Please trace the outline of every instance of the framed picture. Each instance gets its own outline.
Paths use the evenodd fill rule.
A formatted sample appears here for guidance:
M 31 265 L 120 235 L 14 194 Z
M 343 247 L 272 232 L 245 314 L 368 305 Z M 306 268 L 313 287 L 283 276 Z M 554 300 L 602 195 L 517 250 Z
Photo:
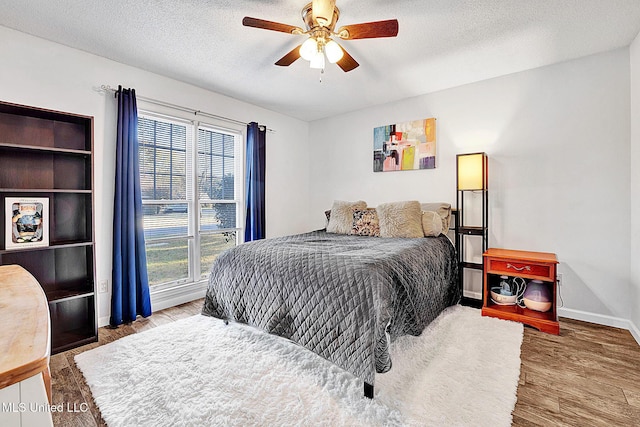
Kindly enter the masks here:
M 431 118 L 382 126 L 374 128 L 373 172 L 380 172 L 427 169 L 434 169 L 436 165 L 436 118 Z
M 37 247 L 44 247 L 49 246 L 49 198 L 19 198 L 7 197 L 5 200 L 5 249 L 8 250 Z

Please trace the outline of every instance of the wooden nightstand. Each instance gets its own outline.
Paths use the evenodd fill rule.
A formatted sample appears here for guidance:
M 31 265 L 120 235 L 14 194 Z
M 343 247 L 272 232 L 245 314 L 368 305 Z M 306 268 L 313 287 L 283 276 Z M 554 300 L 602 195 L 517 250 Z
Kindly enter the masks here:
M 533 252 L 503 249 L 490 248 L 483 255 L 483 298 L 482 315 L 520 322 L 536 328 L 541 331 L 557 335 L 559 334 L 559 325 L 556 308 L 557 297 L 556 292 L 557 258 L 555 254 L 551 253 Z M 540 280 L 548 287 L 552 296 L 552 306 L 548 311 L 542 312 L 520 307 L 516 305 L 500 305 L 492 301 L 490 291 L 492 287 L 498 287 L 500 282 L 500 276 L 519 277 L 527 281 L 534 280 Z

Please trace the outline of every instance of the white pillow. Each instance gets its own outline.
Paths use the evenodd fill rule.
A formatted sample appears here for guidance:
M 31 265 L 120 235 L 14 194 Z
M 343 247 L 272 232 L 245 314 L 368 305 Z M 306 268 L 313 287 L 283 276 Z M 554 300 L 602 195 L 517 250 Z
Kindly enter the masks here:
M 392 237 L 415 238 L 424 237 L 424 233 L 422 223 L 422 210 L 419 201 L 404 201 L 402 202 L 397 202 L 381 204 L 376 209 L 378 213 L 380 228 L 380 237 Z
M 334 201 L 331 210 L 329 221 L 325 230 L 330 233 L 345 234 L 350 234 L 352 229 L 353 221 L 353 211 L 357 209 L 365 209 L 367 205 L 365 201 L 348 202 L 350 201 Z
M 439 236 L 442 232 L 442 218 L 437 212 L 431 211 L 422 211 L 422 225 L 425 238 L 426 237 L 435 237 Z

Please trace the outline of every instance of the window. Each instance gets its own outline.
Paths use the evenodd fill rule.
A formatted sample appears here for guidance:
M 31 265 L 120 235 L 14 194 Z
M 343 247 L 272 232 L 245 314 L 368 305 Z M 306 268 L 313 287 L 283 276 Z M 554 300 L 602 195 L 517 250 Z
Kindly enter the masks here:
M 240 147 L 241 133 L 217 128 L 213 125 L 154 115 L 150 113 L 140 113 L 138 125 L 141 187 L 149 280 L 150 285 L 156 289 L 206 279 L 210 265 L 221 252 L 236 245 L 241 237 L 241 200 L 243 176 Z

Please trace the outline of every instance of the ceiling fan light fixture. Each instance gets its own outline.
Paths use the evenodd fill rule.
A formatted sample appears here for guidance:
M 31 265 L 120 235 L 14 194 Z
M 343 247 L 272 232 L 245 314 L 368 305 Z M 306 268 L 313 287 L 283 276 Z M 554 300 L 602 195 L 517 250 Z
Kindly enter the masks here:
M 344 53 L 342 49 L 338 43 L 330 39 L 325 46 L 325 53 L 330 63 L 335 63 L 343 57 Z
M 322 51 L 317 51 L 315 55 L 311 58 L 310 63 L 310 68 L 317 69 L 324 69 L 325 67 L 325 59 L 324 55 Z
M 317 41 L 313 38 L 310 37 L 301 45 L 299 53 L 302 58 L 310 62 L 316 55 L 318 51 Z
M 295 47 L 276 62 L 276 66 L 289 66 L 300 58 L 310 61 L 310 67 L 324 70 L 326 60 L 336 64 L 345 72 L 352 71 L 360 65 L 343 47 L 331 39 L 336 37 L 346 40 L 371 39 L 397 36 L 399 27 L 397 19 L 392 19 L 354 24 L 340 27 L 335 31 L 340 14 L 339 8 L 335 6 L 336 0 L 307 0 L 307 4 L 301 9 L 301 16 L 305 29 L 300 27 L 251 17 L 244 17 L 241 23 L 245 26 L 297 35 L 304 35 L 308 38 L 301 44 Z

